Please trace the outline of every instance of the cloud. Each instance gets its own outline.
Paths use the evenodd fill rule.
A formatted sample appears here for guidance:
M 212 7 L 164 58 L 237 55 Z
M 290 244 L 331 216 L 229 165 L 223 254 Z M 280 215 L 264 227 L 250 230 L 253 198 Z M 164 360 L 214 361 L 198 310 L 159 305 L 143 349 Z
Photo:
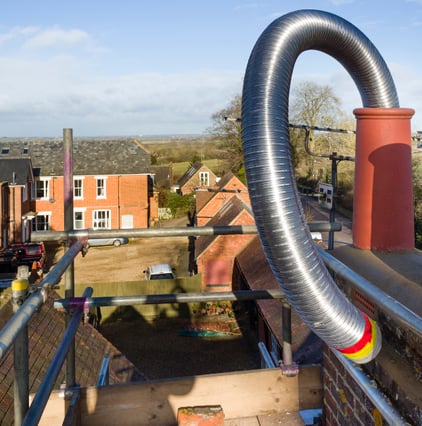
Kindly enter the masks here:
M 86 55 L 87 51 L 97 47 L 94 39 L 88 32 L 78 29 L 66 30 L 59 28 L 20 27 L 0 34 L 0 42 L 3 46 L 0 56 L 0 80 L 3 84 L 0 96 L 0 120 L 2 124 L 2 136 L 56 136 L 63 127 L 74 127 L 77 132 L 87 135 L 130 134 L 142 128 L 142 133 L 201 133 L 209 126 L 211 115 L 226 106 L 233 96 L 240 93 L 243 73 L 214 70 L 193 70 L 189 73 L 155 72 L 128 72 L 122 76 L 110 61 L 116 60 L 111 51 L 102 56 Z
M 27 37 L 35 33 L 40 30 L 36 27 L 32 26 L 27 26 L 29 27 L 14 27 L 5 32 L 1 33 L 0 34 L 0 45 L 3 45 L 9 42 L 20 38 Z
M 108 50 L 100 46 L 88 32 L 78 28 L 64 29 L 57 26 L 49 28 L 42 28 L 34 26 L 29 26 L 25 27 L 14 27 L 0 34 L 0 44 L 3 48 L 3 56 L 8 48 L 15 55 L 19 54 L 38 53 L 43 52 L 52 55 L 57 54 L 57 51 L 63 51 L 73 49 L 77 49 L 90 52 L 104 52 Z
M 58 47 L 70 47 L 78 45 L 85 44 L 90 41 L 90 37 L 87 32 L 79 29 L 74 29 L 66 30 L 56 27 L 48 29 L 40 30 L 24 43 L 23 47 L 28 49 Z
M 71 126 L 78 135 L 116 135 L 166 133 L 202 133 L 209 127 L 211 115 L 226 106 L 233 96 L 241 92 L 242 73 L 215 71 L 211 70 L 186 73 L 134 73 L 123 75 L 94 75 L 91 71 L 81 74 L 80 65 L 71 57 L 62 56 L 43 60 L 0 60 L 0 80 L 7 82 L 0 98 L 0 119 L 3 123 L 1 136 L 58 136 L 63 128 Z

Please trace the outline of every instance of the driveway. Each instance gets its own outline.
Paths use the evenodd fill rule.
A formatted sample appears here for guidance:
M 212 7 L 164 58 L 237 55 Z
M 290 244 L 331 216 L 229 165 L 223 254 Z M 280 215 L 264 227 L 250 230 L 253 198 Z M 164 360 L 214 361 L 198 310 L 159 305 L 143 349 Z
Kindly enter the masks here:
M 117 247 L 90 247 L 85 257 L 78 255 L 74 261 L 75 269 L 75 283 L 94 283 L 116 281 L 135 281 L 144 279 L 144 272 L 150 264 L 161 263 L 169 263 L 174 269 L 177 277 L 188 276 L 188 237 L 155 237 L 149 238 L 131 239 L 128 244 Z M 184 226 L 188 222 L 184 219 L 165 223 L 166 226 Z M 56 262 L 62 255 L 64 250 L 60 247 L 54 255 Z
M 315 198 L 308 196 L 301 195 L 302 204 L 304 209 L 306 213 L 310 215 L 310 221 L 320 221 L 329 222 L 329 210 L 323 207 L 317 202 Z M 334 233 L 334 247 L 339 247 L 346 244 L 352 244 L 352 223 L 351 219 L 337 212 L 334 221 L 342 223 L 342 230 Z M 322 233 L 323 240 L 328 242 L 328 233 Z

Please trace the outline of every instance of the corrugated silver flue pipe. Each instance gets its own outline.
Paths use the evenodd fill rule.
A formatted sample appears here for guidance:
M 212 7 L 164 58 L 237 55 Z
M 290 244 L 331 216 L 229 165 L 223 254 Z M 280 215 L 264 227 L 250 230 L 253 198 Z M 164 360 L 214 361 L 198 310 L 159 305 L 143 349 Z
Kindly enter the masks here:
M 377 325 L 349 302 L 337 287 L 319 256 L 311 239 L 295 182 L 290 150 L 288 111 L 290 83 L 295 62 L 300 53 L 310 49 L 322 51 L 337 59 L 347 69 L 359 89 L 364 107 L 379 107 L 390 108 L 400 106 L 393 81 L 385 62 L 371 42 L 354 26 L 336 15 L 314 10 L 302 10 L 285 15 L 273 22 L 263 33 L 256 43 L 249 60 L 244 81 L 242 107 L 243 146 L 246 172 L 250 197 L 260 239 L 271 268 L 280 286 L 293 306 L 309 327 L 329 345 L 357 363 L 366 363 L 377 355 L 381 346 L 381 336 Z

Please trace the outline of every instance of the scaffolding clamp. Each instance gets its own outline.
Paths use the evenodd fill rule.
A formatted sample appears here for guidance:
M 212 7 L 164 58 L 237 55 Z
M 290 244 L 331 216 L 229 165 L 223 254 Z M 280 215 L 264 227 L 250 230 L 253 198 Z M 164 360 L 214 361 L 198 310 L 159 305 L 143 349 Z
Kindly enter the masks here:
M 73 312 L 77 310 L 78 308 L 82 307 L 83 312 L 84 316 L 83 322 L 87 324 L 89 317 L 89 308 L 90 310 L 89 302 L 89 298 L 85 297 L 72 297 L 70 298 L 69 299 L 69 303 L 68 308 L 69 312 Z
M 290 377 L 294 377 L 298 375 L 299 373 L 299 365 L 294 362 L 293 362 L 290 364 L 283 364 L 283 362 L 281 359 L 279 362 L 279 366 L 281 370 L 283 376 Z

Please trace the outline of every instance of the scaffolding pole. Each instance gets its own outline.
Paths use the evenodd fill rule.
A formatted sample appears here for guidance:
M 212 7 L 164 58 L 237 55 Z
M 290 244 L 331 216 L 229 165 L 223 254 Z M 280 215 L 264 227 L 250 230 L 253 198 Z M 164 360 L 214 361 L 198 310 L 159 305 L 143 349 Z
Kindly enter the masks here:
M 176 227 L 150 228 L 121 229 L 111 230 L 87 230 L 55 231 L 40 231 L 32 233 L 31 237 L 31 241 L 35 242 L 56 241 L 63 241 L 70 239 L 115 237 L 142 238 L 167 237 L 177 237 L 221 235 L 257 234 L 257 229 L 255 225 L 235 225 L 230 226 Z M 342 230 L 342 224 L 339 222 L 330 223 L 326 222 L 311 222 L 307 224 L 311 232 L 337 232 Z
M 100 297 L 88 298 L 84 299 L 77 297 L 70 299 L 58 299 L 54 301 L 54 309 L 71 309 L 83 303 L 89 308 L 96 307 L 128 306 L 152 304 L 213 302 L 222 301 L 241 301 L 263 299 L 280 299 L 287 304 L 287 299 L 281 289 L 267 289 L 265 290 L 242 290 L 227 292 L 214 292 L 210 293 L 206 292 L 179 293 L 124 296 Z

